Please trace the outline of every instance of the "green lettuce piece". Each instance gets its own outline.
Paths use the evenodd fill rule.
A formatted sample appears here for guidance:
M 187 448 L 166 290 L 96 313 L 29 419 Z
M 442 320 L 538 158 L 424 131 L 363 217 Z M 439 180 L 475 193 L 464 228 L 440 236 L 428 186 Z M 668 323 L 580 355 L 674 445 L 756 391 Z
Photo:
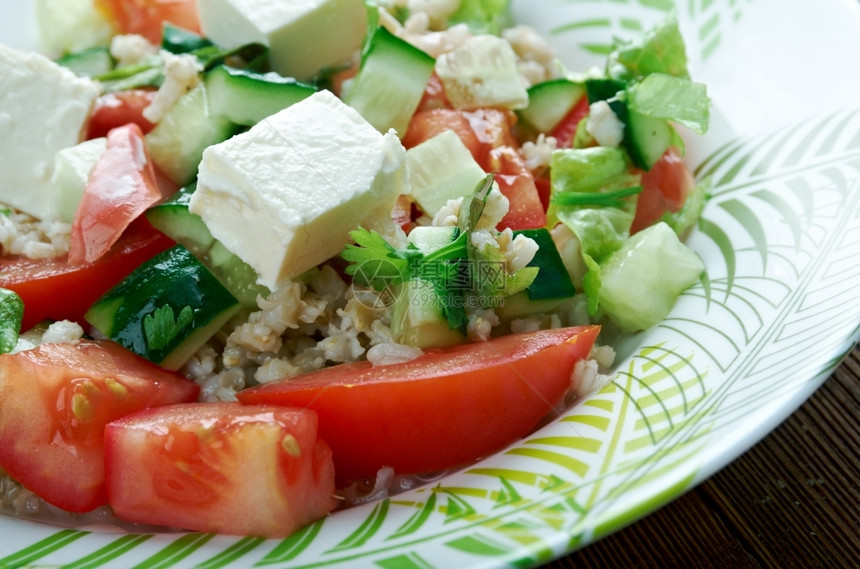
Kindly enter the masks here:
M 705 85 L 686 79 L 660 73 L 650 75 L 640 82 L 627 88 L 627 101 L 629 108 L 645 116 L 670 120 L 683 125 L 700 134 L 704 133 L 708 128 L 710 117 L 710 102 Z
M 701 181 L 692 188 L 680 210 L 674 213 L 665 213 L 661 220 L 671 227 L 679 237 L 684 238 L 698 222 L 702 212 L 709 198 L 712 185 L 710 177 Z
M 16 346 L 21 325 L 23 320 L 24 304 L 20 297 L 13 291 L 6 289 L 0 288 L 0 354 L 11 352 Z
M 583 260 L 588 270 L 583 279 L 582 287 L 587 297 L 589 313 L 593 316 L 597 314 L 600 302 L 601 276 L 601 264 L 622 247 L 628 237 L 634 216 L 633 212 L 613 207 L 604 207 L 600 208 L 560 208 L 556 213 L 558 220 L 569 228 L 579 240 Z
M 624 331 L 632 332 L 649 328 L 664 320 L 683 291 L 699 280 L 705 268 L 699 256 L 682 243 L 673 229 L 666 224 L 661 222 L 634 234 L 600 266 L 599 305 L 604 313 Z
M 499 35 L 508 17 L 509 0 L 463 0 L 457 10 L 449 19 L 449 27 L 464 22 L 473 34 L 486 34 Z
M 626 153 L 621 148 L 604 147 L 597 146 L 588 148 L 574 149 L 564 149 L 554 151 L 551 159 L 550 168 L 553 193 L 566 191 L 587 192 L 595 192 L 622 178 L 627 179 L 630 166 Z
M 685 44 L 679 28 L 676 14 L 670 14 L 663 21 L 634 40 L 618 41 L 608 59 L 608 72 L 615 77 L 636 79 L 645 77 L 653 73 L 660 73 L 682 78 L 689 78 Z

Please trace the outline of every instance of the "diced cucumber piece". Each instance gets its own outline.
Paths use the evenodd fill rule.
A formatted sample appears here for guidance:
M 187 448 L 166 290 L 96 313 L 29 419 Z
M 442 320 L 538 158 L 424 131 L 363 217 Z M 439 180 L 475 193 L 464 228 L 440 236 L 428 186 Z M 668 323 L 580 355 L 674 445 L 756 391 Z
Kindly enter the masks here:
M 533 239 L 538 244 L 538 250 L 527 266 L 539 268 L 538 277 L 525 289 L 530 299 L 535 300 L 565 298 L 573 296 L 576 291 L 549 231 L 544 228 L 537 229 L 519 230 L 514 232 L 515 236 L 520 235 Z
M 554 129 L 586 93 L 585 85 L 565 78 L 558 78 L 535 84 L 528 89 L 529 102 L 526 108 L 518 110 L 517 114 L 523 126 L 539 133 L 548 134 Z
M 585 87 L 589 103 L 593 103 L 597 101 L 613 99 L 618 94 L 624 92 L 627 86 L 626 81 L 608 78 L 590 78 L 585 80 Z
M 618 250 L 600 265 L 600 280 L 599 303 L 603 310 L 623 331 L 635 331 L 650 328 L 666 318 L 681 293 L 699 279 L 705 268 L 699 256 L 683 244 L 673 230 L 666 223 L 660 222 L 629 237 Z
M 451 130 L 447 130 L 406 151 L 407 165 L 411 195 L 424 212 L 431 216 L 435 215 L 449 200 L 463 197 L 469 194 L 486 175 L 458 135 Z
M 257 294 L 268 295 L 268 289 L 256 283 L 258 275 L 252 268 L 231 252 L 213 237 L 208 228 L 199 216 L 190 212 L 187 206 L 196 187 L 195 183 L 179 190 L 172 198 L 147 210 L 146 215 L 149 222 L 157 229 L 192 252 L 236 298 L 244 308 L 255 309 Z
M 178 243 L 183 245 L 199 258 L 205 255 L 216 241 L 201 218 L 197 215 L 189 212 L 188 207 L 191 196 L 196 188 L 196 182 L 180 189 L 169 199 L 148 209 L 145 214 L 151 225 Z
M 365 46 L 359 71 L 345 95 L 344 100 L 354 108 L 371 124 L 384 133 L 393 128 L 400 137 L 404 136 L 410 120 L 420 102 L 427 84 L 433 72 L 435 61 L 433 57 L 394 35 L 382 26 L 375 28 L 372 36 Z
M 635 166 L 647 172 L 677 139 L 674 129 L 665 119 L 646 116 L 631 108 L 627 101 L 627 82 L 614 79 L 588 79 L 585 84 L 590 102 L 605 100 L 609 101 L 610 108 L 625 125 L 623 144 Z
M 466 339 L 459 329 L 451 329 L 443 312 L 441 303 L 448 300 L 439 297 L 433 285 L 426 281 L 415 279 L 404 282 L 400 287 L 392 312 L 391 330 L 396 340 L 400 343 L 426 349 L 444 347 L 461 343 Z
M 4 288 L 0 288 L 0 354 L 10 353 L 16 346 L 23 318 L 24 308 L 24 304 L 20 297 L 13 291 Z
M 460 233 L 457 227 L 418 226 L 412 229 L 407 238 L 408 242 L 414 245 L 420 251 L 426 255 L 443 247 L 455 241 Z
M 247 126 L 252 126 L 267 117 L 309 96 L 318 90 L 314 86 L 302 83 L 292 78 L 286 78 L 273 72 L 262 73 L 220 65 L 207 72 L 205 80 L 207 100 L 210 114 L 224 116 L 234 123 Z
M 108 48 L 104 47 L 95 47 L 84 50 L 68 54 L 61 57 L 57 60 L 58 64 L 69 69 L 79 76 L 86 77 L 96 77 L 110 72 L 115 67 L 115 62 Z
M 162 172 L 180 186 L 189 185 L 196 177 L 198 168 L 203 152 L 207 147 L 227 139 L 236 132 L 236 126 L 226 117 L 209 114 L 207 107 L 205 84 L 200 84 L 180 99 L 167 113 L 150 133 L 146 134 L 146 142 L 152 159 Z
M 176 245 L 143 264 L 119 284 L 104 295 L 86 312 L 85 319 L 104 335 L 149 360 L 169 370 L 177 370 L 239 310 L 240 306 L 235 297 L 183 245 Z
M 675 131 L 666 119 L 646 116 L 627 107 L 625 126 L 624 144 L 635 166 L 647 171 L 650 170 L 672 144 L 676 140 Z
M 227 249 L 221 242 L 216 240 L 202 260 L 205 264 L 225 287 L 233 294 L 244 308 L 253 310 L 257 308 L 257 296 L 261 295 L 265 298 L 270 292 L 268 288 L 257 283 L 258 275 L 253 268 Z
M 495 308 L 495 311 L 500 320 L 508 322 L 511 320 L 528 316 L 548 313 L 556 309 L 570 298 L 553 298 L 536 300 L 529 297 L 528 291 L 522 291 L 503 299 L 503 304 Z

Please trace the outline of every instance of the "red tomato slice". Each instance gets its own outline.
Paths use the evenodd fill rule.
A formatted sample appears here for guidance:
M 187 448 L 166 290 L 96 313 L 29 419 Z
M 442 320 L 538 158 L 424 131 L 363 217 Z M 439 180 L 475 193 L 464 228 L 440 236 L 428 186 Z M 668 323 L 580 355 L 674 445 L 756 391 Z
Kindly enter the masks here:
M 185 29 L 196 32 L 200 32 L 200 27 L 195 0 L 95 0 L 95 5 L 112 23 L 116 29 L 123 33 L 139 34 L 147 38 L 151 43 L 160 44 L 162 37 L 162 23 L 167 21 Z
M 282 538 L 334 509 L 334 468 L 331 450 L 317 434 L 317 416 L 313 411 L 275 406 L 244 406 L 234 403 L 213 403 L 166 406 L 128 416 L 107 425 L 105 432 L 105 469 L 109 501 L 116 515 L 128 521 L 182 528 L 205 532 Z
M 547 220 L 544 206 L 541 200 L 533 175 L 518 152 L 510 146 L 501 146 L 490 151 L 489 158 L 489 170 L 493 173 L 500 190 L 509 200 L 509 209 L 507 213 L 498 225 L 499 229 L 510 228 L 514 230 L 543 228 L 546 224 Z
M 310 408 L 319 414 L 321 435 L 332 447 L 337 475 L 345 480 L 355 477 L 373 477 L 381 466 L 392 466 L 397 473 L 420 473 L 450 468 L 487 456 L 527 434 L 562 398 L 571 385 L 571 373 L 575 362 L 587 356 L 599 331 L 598 326 L 557 329 L 505 336 L 485 342 L 469 343 L 430 352 L 408 363 L 374 367 L 366 361 L 339 365 L 301 376 L 252 388 L 238 393 L 239 401 L 245 404 L 279 404 Z
M 142 132 L 136 124 L 126 124 L 108 132 L 106 149 L 93 169 L 72 223 L 69 262 L 74 264 L 94 262 L 106 254 L 132 221 L 164 197 L 152 162 L 148 154 Z
M 579 122 L 589 113 L 589 104 L 587 96 L 583 96 L 571 109 L 560 122 L 556 125 L 551 134 L 557 141 L 557 148 L 570 148 L 573 143 Z
M 146 219 L 142 218 L 134 222 L 111 250 L 97 262 L 77 265 L 70 264 L 65 256 L 51 259 L 0 258 L 0 287 L 15 291 L 23 300 L 25 308 L 22 330 L 26 330 L 46 319 L 75 321 L 86 326 L 83 315 L 93 302 L 118 283 L 146 260 L 174 245 L 173 241 L 153 228 Z
M 402 141 L 406 148 L 411 148 L 447 130 L 453 130 L 461 139 L 466 147 L 472 152 L 473 156 L 481 156 L 481 144 L 463 111 L 459 111 L 452 109 L 439 108 L 415 113 L 412 118 Z
M 197 397 L 199 386 L 179 375 L 165 371 L 113 342 L 82 341 L 74 344 L 46 344 L 11 355 L 0 355 L 0 466 L 16 480 L 51 504 L 69 511 L 86 512 L 106 503 L 104 484 L 103 432 L 106 424 L 127 414 L 152 406 L 191 401 Z
M 96 100 L 87 125 L 87 139 L 104 137 L 113 129 L 131 123 L 136 124 L 145 135 L 155 126 L 143 116 L 143 112 L 151 103 L 158 91 L 150 89 L 136 89 L 120 92 L 103 94 Z
M 665 213 L 679 211 L 695 183 L 691 173 L 676 149 L 670 148 L 655 164 L 648 172 L 642 172 L 641 183 L 643 189 L 638 198 L 637 207 L 631 229 L 632 234 L 659 221 Z

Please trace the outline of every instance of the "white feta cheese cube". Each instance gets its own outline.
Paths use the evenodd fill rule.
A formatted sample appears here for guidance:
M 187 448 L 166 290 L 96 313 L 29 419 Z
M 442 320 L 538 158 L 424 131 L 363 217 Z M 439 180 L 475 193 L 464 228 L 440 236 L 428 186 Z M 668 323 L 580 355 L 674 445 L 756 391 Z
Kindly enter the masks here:
M 53 212 L 51 179 L 56 152 L 75 145 L 81 140 L 83 128 L 99 91 L 97 84 L 89 79 L 81 78 L 37 53 L 18 51 L 0 43 L 0 161 L 0 201 L 28 214 L 41 219 L 49 217 Z
M 589 116 L 586 123 L 585 129 L 595 140 L 600 146 L 611 147 L 616 147 L 620 145 L 623 140 L 624 134 L 624 124 L 617 116 L 606 101 L 597 101 L 589 106 Z
M 190 211 L 200 215 L 214 237 L 258 272 L 258 283 L 274 290 L 282 279 L 296 276 L 338 254 L 349 241 L 348 232 L 361 225 L 374 225 L 388 220 L 398 195 L 405 192 L 405 150 L 393 131 L 381 134 L 354 110 L 328 91 L 321 91 L 261 121 L 247 132 L 206 149 L 199 170 L 198 185 L 189 205 Z
M 498 106 L 513 109 L 525 108 L 528 104 L 528 93 L 518 70 L 516 55 L 508 42 L 501 38 L 489 35 L 475 35 L 455 50 L 440 55 L 436 61 L 435 70 L 444 85 L 446 94 L 454 107 L 458 109 L 469 109 Z
M 320 69 L 347 61 L 361 46 L 366 30 L 366 10 L 362 0 L 311 0 L 293 1 L 271 0 L 198 0 L 198 12 L 203 33 L 219 46 L 230 49 L 253 41 L 269 46 L 272 68 L 280 74 L 301 79 L 309 79 Z

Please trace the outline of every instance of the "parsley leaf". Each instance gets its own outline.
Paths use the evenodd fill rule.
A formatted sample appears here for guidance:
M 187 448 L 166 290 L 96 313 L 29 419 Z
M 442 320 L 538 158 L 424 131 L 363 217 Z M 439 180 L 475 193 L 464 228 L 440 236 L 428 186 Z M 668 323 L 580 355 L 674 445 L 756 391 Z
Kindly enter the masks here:
M 152 314 L 145 315 L 143 323 L 145 336 L 148 347 L 152 350 L 158 350 L 167 346 L 188 326 L 193 322 L 193 309 L 189 306 L 185 306 L 176 318 L 173 308 L 169 305 L 165 305 L 155 310 Z
M 0 354 L 9 352 L 13 350 L 17 343 L 19 332 L 23 318 L 24 304 L 20 297 L 15 292 L 6 289 L 0 288 Z

